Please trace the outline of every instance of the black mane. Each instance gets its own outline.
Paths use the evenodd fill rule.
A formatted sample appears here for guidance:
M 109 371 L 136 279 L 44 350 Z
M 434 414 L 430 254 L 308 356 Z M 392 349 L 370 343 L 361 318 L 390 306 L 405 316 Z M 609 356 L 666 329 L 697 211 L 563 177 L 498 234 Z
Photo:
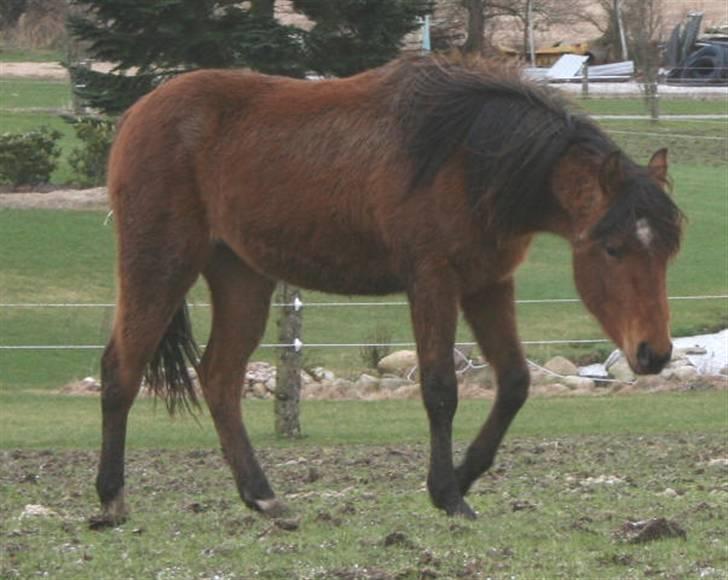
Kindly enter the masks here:
M 410 190 L 429 185 L 445 164 L 459 151 L 463 154 L 471 206 L 506 234 L 530 228 L 555 203 L 549 187 L 552 171 L 569 147 L 578 146 L 586 153 L 601 159 L 620 149 L 600 128 L 583 114 L 573 111 L 573 106 L 560 92 L 545 85 L 524 80 L 516 69 L 498 63 L 465 64 L 434 57 L 421 57 L 402 61 L 394 75 L 400 84 L 395 106 L 414 168 Z M 656 211 L 666 219 L 658 222 L 679 223 L 679 211 L 664 192 L 655 199 L 628 192 L 617 200 L 599 228 L 601 233 L 621 218 Z M 679 240 L 679 232 L 664 232 L 667 238 Z M 623 154 L 626 166 L 638 167 Z

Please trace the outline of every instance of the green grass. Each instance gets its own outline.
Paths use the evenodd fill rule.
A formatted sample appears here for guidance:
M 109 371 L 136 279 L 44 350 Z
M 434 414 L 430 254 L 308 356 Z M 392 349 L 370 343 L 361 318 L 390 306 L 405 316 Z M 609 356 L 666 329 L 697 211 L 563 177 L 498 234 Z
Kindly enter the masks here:
M 97 506 L 93 483 L 97 458 L 98 400 L 27 394 L 0 398 L 0 424 L 4 431 L 0 483 L 0 576 L 71 578 L 388 578 L 660 578 L 725 577 L 728 570 L 724 468 L 709 462 L 726 454 L 726 391 L 582 399 L 532 399 L 518 418 L 491 472 L 475 483 L 468 499 L 481 516 L 474 522 L 449 519 L 431 507 L 423 487 L 427 461 L 424 413 L 419 402 L 318 402 L 304 405 L 305 440 L 281 442 L 270 437 L 271 404 L 249 401 L 244 406 L 259 455 L 276 491 L 294 509 L 296 530 L 288 531 L 246 510 L 237 497 L 206 416 L 200 428 L 188 419 L 171 424 L 161 411 L 155 417 L 150 401 L 141 401 L 132 412 L 126 481 L 132 519 L 111 531 L 90 531 L 86 522 Z M 625 523 L 661 517 L 674 521 L 687 536 L 638 544 L 629 543 Z M 486 402 L 464 401 L 456 425 L 456 454 L 483 418 Z M 20 517 L 30 503 L 54 510 L 54 517 Z
M 34 109 L 59 110 L 71 108 L 71 92 L 70 85 L 65 81 L 59 81 L 28 79 L 0 79 L 0 106 L 2 110 Z
M 584 99 L 577 96 L 576 102 L 585 110 L 592 114 L 603 115 L 648 115 L 648 109 L 644 99 L 631 97 L 614 97 L 610 98 L 594 97 Z M 663 96 L 660 100 L 660 114 L 686 115 L 709 114 L 719 114 L 724 115 L 728 114 L 728 102 L 724 98 L 706 99 L 684 98 L 672 96 Z
M 518 416 L 510 432 L 515 437 L 597 435 L 611 434 L 708 433 L 725 431 L 728 426 L 728 391 L 681 394 L 633 395 L 620 397 L 532 398 Z M 390 401 L 368 402 L 342 401 L 303 401 L 301 417 L 305 438 L 296 442 L 277 438 L 273 433 L 273 406 L 271 401 L 247 400 L 243 403 L 246 426 L 253 439 L 261 446 L 383 445 L 390 442 L 417 443 L 427 440 L 427 421 L 420 401 Z M 100 435 L 100 415 L 98 398 L 3 390 L 0 394 L 0 449 L 97 449 Z M 135 448 L 191 449 L 218 446 L 210 416 L 205 412 L 199 416 L 199 424 L 187 415 L 168 418 L 164 405 L 142 397 L 133 407 L 129 429 L 129 445 Z M 454 432 L 455 440 L 465 443 L 473 437 L 486 415 L 491 402 L 467 399 L 460 402 Z
M 64 55 L 63 51 L 54 49 L 29 49 L 10 46 L 0 46 L 0 62 L 59 62 L 64 59 Z

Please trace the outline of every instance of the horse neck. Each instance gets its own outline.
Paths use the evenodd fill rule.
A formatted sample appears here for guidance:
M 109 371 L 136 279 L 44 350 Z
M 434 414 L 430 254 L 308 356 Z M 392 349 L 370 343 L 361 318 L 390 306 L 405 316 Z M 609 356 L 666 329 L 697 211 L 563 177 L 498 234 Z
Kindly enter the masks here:
M 556 202 L 556 210 L 544 218 L 544 230 L 573 241 L 583 236 L 605 211 L 609 202 L 601 186 L 599 172 L 602 160 L 593 155 L 586 155 L 575 152 L 567 152 L 559 161 L 552 175 L 551 182 L 551 190 Z

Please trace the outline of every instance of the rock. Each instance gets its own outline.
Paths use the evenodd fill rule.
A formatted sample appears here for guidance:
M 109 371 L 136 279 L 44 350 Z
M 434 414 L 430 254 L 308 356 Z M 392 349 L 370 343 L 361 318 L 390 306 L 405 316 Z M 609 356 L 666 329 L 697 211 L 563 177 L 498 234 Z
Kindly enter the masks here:
M 689 381 L 697 378 L 699 374 L 697 369 L 691 365 L 686 365 L 674 369 L 673 374 L 675 378 L 680 381 Z
M 20 520 L 29 517 L 41 517 L 45 518 L 52 517 L 57 517 L 58 515 L 55 511 L 49 508 L 42 505 L 36 504 L 27 504 L 24 508 L 20 516 Z
M 257 398 L 263 399 L 268 398 L 269 392 L 265 384 L 257 382 L 253 385 L 252 390 L 253 395 Z
M 342 378 L 338 378 L 333 381 L 332 386 L 335 389 L 341 394 L 343 398 L 355 398 L 354 395 L 356 391 L 355 385 L 352 381 Z
M 585 377 L 575 376 L 565 376 L 560 382 L 562 383 L 570 389 L 574 390 L 587 391 L 592 391 L 595 387 L 595 382 L 591 379 Z
M 418 365 L 416 351 L 406 350 L 402 350 L 391 353 L 380 360 L 377 366 L 378 370 L 383 374 L 390 373 L 402 376 Z
M 318 382 L 328 381 L 332 381 L 336 378 L 333 372 L 328 370 L 323 367 L 315 367 L 310 370 L 309 374 Z
M 560 356 L 554 357 L 544 364 L 544 368 L 554 373 L 561 375 L 578 375 L 578 369 L 576 365 L 564 357 Z
M 541 396 L 547 396 L 562 395 L 570 392 L 570 389 L 564 385 L 557 383 L 548 383 L 550 384 L 538 385 L 531 388 L 530 391 L 532 395 Z
M 553 383 L 558 378 L 553 375 L 540 369 L 536 368 L 530 368 L 530 384 L 533 386 Z
M 464 383 L 459 386 L 459 397 L 462 399 L 481 399 L 492 398 L 494 392 L 486 390 L 483 386 L 473 383 Z
M 484 387 L 495 387 L 497 383 L 494 371 L 490 365 L 476 368 L 471 368 L 460 375 L 465 383 L 470 384 L 480 385 Z
M 400 378 L 382 378 L 379 383 L 381 390 L 395 390 L 403 386 L 412 385 L 412 381 L 406 379 Z
M 664 376 L 658 375 L 644 375 L 636 378 L 634 385 L 635 390 L 653 390 L 661 387 L 667 382 Z
M 391 392 L 391 399 L 397 399 L 407 400 L 418 399 L 420 396 L 420 386 L 417 384 L 407 384 L 409 385 L 404 385 L 396 389 Z
M 631 382 L 635 380 L 635 375 L 626 359 L 622 354 L 617 359 L 617 360 L 607 367 L 607 370 L 612 377 L 622 382 Z
M 355 383 L 355 388 L 363 393 L 369 393 L 376 392 L 380 390 L 380 379 L 367 374 L 362 374 Z
M 621 530 L 622 534 L 629 543 L 636 544 L 651 542 L 657 540 L 669 538 L 680 538 L 684 540 L 687 538 L 686 532 L 677 522 L 661 518 L 652 518 L 654 519 L 634 522 L 629 521 L 624 524 Z
M 307 384 L 303 390 L 302 388 L 301 398 L 305 400 L 318 399 L 322 398 L 321 395 L 325 387 L 321 383 L 315 382 L 308 385 Z
M 695 345 L 696 346 L 685 347 L 678 349 L 676 349 L 679 354 L 686 355 L 704 355 L 708 353 L 707 349 L 701 346 Z

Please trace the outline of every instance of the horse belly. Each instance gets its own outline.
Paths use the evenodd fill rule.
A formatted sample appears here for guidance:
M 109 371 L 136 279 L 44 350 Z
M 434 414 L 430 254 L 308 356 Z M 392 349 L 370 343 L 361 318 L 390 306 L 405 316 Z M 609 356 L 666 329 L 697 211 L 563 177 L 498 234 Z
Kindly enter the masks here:
M 401 278 L 391 265 L 388 252 L 375 243 L 343 231 L 330 230 L 325 234 L 316 231 L 304 232 L 283 224 L 278 228 L 267 230 L 258 224 L 250 224 L 231 235 L 225 236 L 224 241 L 249 265 L 266 276 L 312 290 L 342 294 L 382 295 L 403 291 L 404 287 Z

